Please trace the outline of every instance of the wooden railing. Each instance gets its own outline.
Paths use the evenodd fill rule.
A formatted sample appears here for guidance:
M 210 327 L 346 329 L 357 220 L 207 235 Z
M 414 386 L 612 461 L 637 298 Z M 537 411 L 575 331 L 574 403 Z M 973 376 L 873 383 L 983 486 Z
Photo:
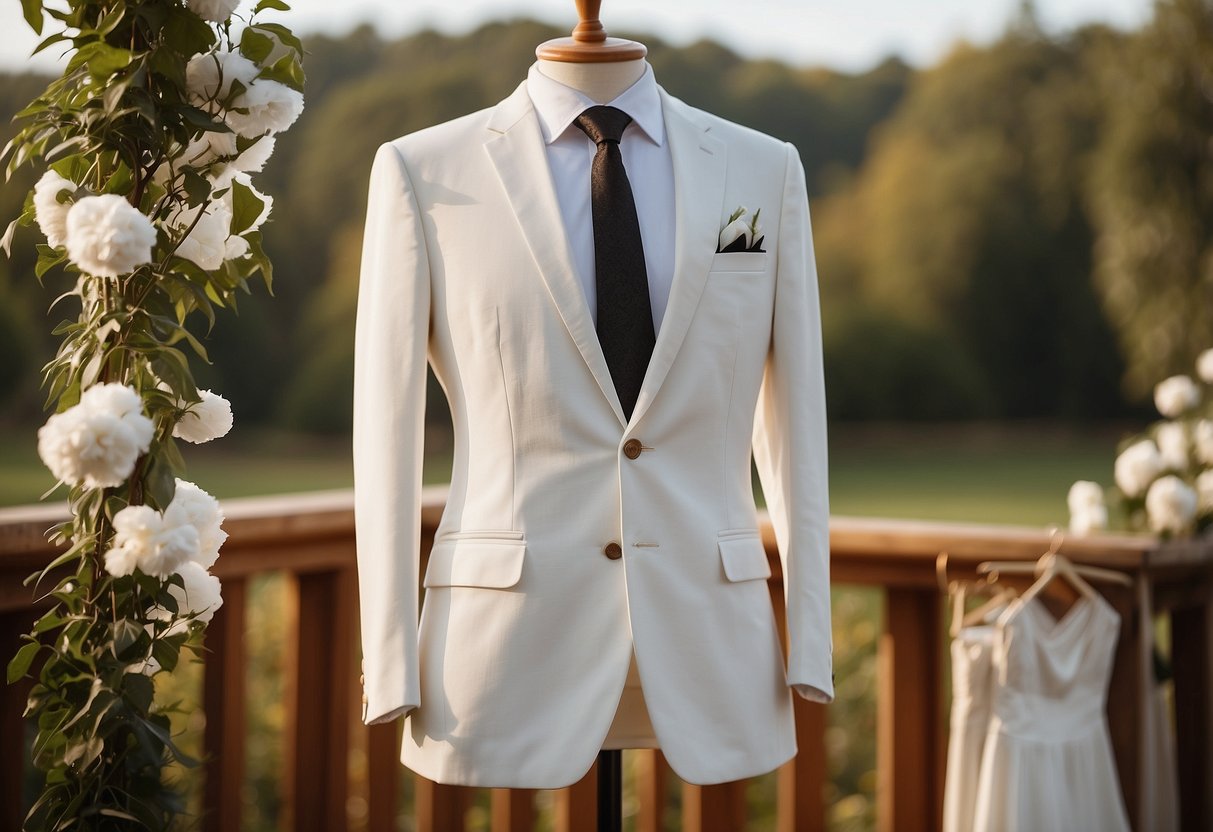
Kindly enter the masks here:
M 281 569 L 291 580 L 297 613 L 292 621 L 283 779 L 283 830 L 395 829 L 401 768 L 398 758 L 400 721 L 367 729 L 360 720 L 356 568 L 351 491 L 225 500 L 229 538 L 214 569 L 223 582 L 224 604 L 208 627 L 203 688 L 204 751 L 213 758 L 204 771 L 205 830 L 240 829 L 247 716 L 244 637 L 250 577 Z M 1049 547 L 1050 534 L 1035 528 L 837 517 L 831 523 L 832 582 L 879 587 L 884 591 L 883 628 L 878 638 L 877 805 L 879 828 L 885 832 L 940 828 L 946 741 L 946 648 L 936 562 L 939 552 L 949 552 L 949 575 L 960 578 L 985 559 L 1035 559 Z M 1183 829 L 1213 829 L 1213 724 L 1210 695 L 1213 660 L 1213 584 L 1209 541 L 1160 545 L 1153 537 L 1108 535 L 1066 540 L 1060 550 L 1074 560 L 1124 570 L 1134 578 L 1133 588 L 1101 587 L 1123 618 L 1107 711 L 1122 789 L 1135 829 L 1147 830 L 1149 768 L 1142 763 L 1148 728 L 1152 617 L 1163 613 L 1170 617 Z M 43 532 L 62 517 L 62 506 L 0 509 L 0 656 L 5 663 L 38 614 L 23 578 L 54 555 Z M 825 708 L 795 697 L 798 755 L 777 774 L 777 830 L 825 829 Z M 0 831 L 20 829 L 23 751 L 21 714 L 30 683 L 0 687 Z M 680 827 L 685 830 L 740 830 L 746 828 L 744 782 L 702 787 L 683 784 Z M 463 816 L 476 790 L 431 783 L 414 777 L 415 828 L 421 832 L 464 829 Z M 659 751 L 638 751 L 638 831 L 655 832 L 663 828 L 665 784 L 671 775 Z M 555 827 L 566 832 L 593 832 L 596 770 L 583 780 L 554 794 Z M 500 832 L 532 829 L 536 815 L 536 792 L 493 789 L 490 801 L 491 829 Z M 357 824 L 347 818 L 348 752 L 353 742 L 367 751 L 366 801 Z M 426 489 L 423 508 L 423 556 L 427 554 L 443 508 L 446 486 Z M 763 519 L 763 533 L 772 567 L 771 598 L 783 628 L 781 575 L 771 528 Z

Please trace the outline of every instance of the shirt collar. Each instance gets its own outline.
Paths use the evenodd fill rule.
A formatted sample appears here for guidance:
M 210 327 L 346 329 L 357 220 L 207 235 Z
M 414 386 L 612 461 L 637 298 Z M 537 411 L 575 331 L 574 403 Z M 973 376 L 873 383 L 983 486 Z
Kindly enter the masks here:
M 538 116 L 545 143 L 550 144 L 572 125 L 575 118 L 588 107 L 598 104 L 579 91 L 548 77 L 539 70 L 537 61 L 528 69 L 527 90 Z M 664 138 L 664 127 L 660 100 L 653 70 L 646 60 L 645 71 L 638 80 L 607 104 L 625 111 L 648 137 L 657 145 L 662 145 Z

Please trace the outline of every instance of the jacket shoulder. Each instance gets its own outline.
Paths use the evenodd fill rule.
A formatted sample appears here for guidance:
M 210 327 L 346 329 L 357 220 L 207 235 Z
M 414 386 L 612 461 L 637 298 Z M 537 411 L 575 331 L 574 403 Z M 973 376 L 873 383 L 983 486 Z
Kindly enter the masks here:
M 476 138 L 482 141 L 493 110 L 493 105 L 457 117 L 404 134 L 383 143 L 393 146 L 407 163 L 423 163 L 447 157 Z
M 789 142 L 746 125 L 735 122 L 717 114 L 692 105 L 677 97 L 669 96 L 693 119 L 709 129 L 711 134 L 733 146 L 741 146 L 746 148 L 746 152 L 753 154 L 768 154 L 781 160 L 786 157 Z

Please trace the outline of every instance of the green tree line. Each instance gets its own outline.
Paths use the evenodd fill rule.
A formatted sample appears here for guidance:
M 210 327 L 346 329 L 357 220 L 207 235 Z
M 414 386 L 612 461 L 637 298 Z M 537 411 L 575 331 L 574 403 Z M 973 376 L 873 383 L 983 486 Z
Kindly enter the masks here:
M 1092 24 L 1051 38 L 1040 30 L 1028 5 L 995 43 L 980 47 L 960 42 L 933 67 L 917 71 L 893 58 L 859 74 L 746 59 L 712 40 L 676 47 L 645 33 L 619 32 L 646 43 L 659 84 L 691 104 L 795 143 L 805 160 L 822 297 L 829 408 L 834 419 L 1053 418 L 1083 420 L 1130 414 L 1142 406 L 1154 379 L 1186 367 L 1200 347 L 1213 343 L 1213 153 L 1212 0 L 1159 0 L 1153 20 L 1134 33 Z M 209 344 L 213 365 L 198 372 L 199 382 L 230 397 L 242 423 L 263 422 L 323 432 L 345 432 L 350 421 L 353 327 L 362 219 L 371 157 L 383 140 L 494 104 L 522 81 L 539 42 L 567 33 L 528 19 L 492 22 L 461 36 L 428 31 L 386 40 L 367 24 L 342 35 L 305 35 L 308 108 L 280 142 L 262 177 L 276 204 L 264 231 L 266 249 L 276 264 L 275 298 L 241 297 L 238 314 L 218 321 Z M 67 278 L 50 274 L 43 288 L 33 277 L 32 244 L 21 244 L 0 268 L 0 418 L 9 423 L 40 420 L 39 366 L 51 356 L 45 309 Z M 0 114 L 15 112 L 44 87 L 46 77 L 8 74 L 0 85 Z M 29 182 L 18 180 L 0 192 L 0 219 L 15 216 Z M 445 399 L 431 377 L 432 418 L 445 419 Z

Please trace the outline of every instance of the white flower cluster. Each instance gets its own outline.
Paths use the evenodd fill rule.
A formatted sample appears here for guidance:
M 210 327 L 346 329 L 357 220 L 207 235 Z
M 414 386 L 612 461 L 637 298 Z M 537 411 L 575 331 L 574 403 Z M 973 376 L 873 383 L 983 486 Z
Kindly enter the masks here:
M 220 580 L 208 571 L 216 561 L 227 534 L 222 528 L 224 516 L 217 500 L 193 483 L 177 478 L 175 496 L 162 514 L 149 506 L 126 506 L 115 515 L 113 523 L 115 532 L 112 548 L 104 555 L 106 571 L 115 576 L 130 575 L 137 568 L 147 574 L 165 579 L 174 574 L 180 574 L 185 588 L 171 584 L 168 590 L 177 603 L 177 614 L 162 606 L 152 607 L 147 614 L 150 619 L 171 622 L 164 635 L 171 635 L 187 628 L 189 619 L 207 623 L 222 605 Z M 161 667 L 154 657 L 148 657 L 134 669 L 152 675 Z M 154 635 L 155 624 L 149 623 L 144 627 Z
M 1117 488 L 1126 500 L 1144 507 L 1147 526 L 1154 532 L 1181 535 L 1192 533 L 1199 518 L 1213 516 L 1213 411 L 1201 412 L 1202 401 L 1213 404 L 1193 377 L 1181 374 L 1167 378 L 1157 384 L 1154 391 L 1154 405 L 1164 418 L 1122 450 L 1114 462 L 1114 478 Z M 1080 481 L 1073 483 L 1068 496 L 1071 532 L 1084 534 L 1107 527 L 1107 510 L 1103 503 L 1103 491 L 1095 482 Z M 1196 362 L 1196 375 L 1206 388 L 1213 386 L 1213 348 L 1200 353 Z
M 69 259 L 84 272 L 97 276 L 112 277 L 127 273 L 150 261 L 156 240 L 156 229 L 149 218 L 117 194 L 86 195 L 76 200 L 59 201 L 64 191 L 73 196 L 81 189 L 52 169 L 48 169 L 35 185 L 33 201 L 36 221 L 51 247 L 65 247 Z
M 154 424 L 143 412 L 141 398 L 132 387 L 116 383 L 95 384 L 85 391 L 76 405 L 51 416 L 38 431 L 38 452 L 43 462 L 59 480 L 72 486 L 83 484 L 87 488 L 109 487 L 121 484 L 132 472 L 138 456 L 148 451 L 154 431 Z
M 192 443 L 204 443 L 223 436 L 229 432 L 233 424 L 233 417 L 230 401 L 208 389 L 199 391 L 202 401 L 189 406 L 179 403 L 186 411 L 174 427 L 173 435 Z

